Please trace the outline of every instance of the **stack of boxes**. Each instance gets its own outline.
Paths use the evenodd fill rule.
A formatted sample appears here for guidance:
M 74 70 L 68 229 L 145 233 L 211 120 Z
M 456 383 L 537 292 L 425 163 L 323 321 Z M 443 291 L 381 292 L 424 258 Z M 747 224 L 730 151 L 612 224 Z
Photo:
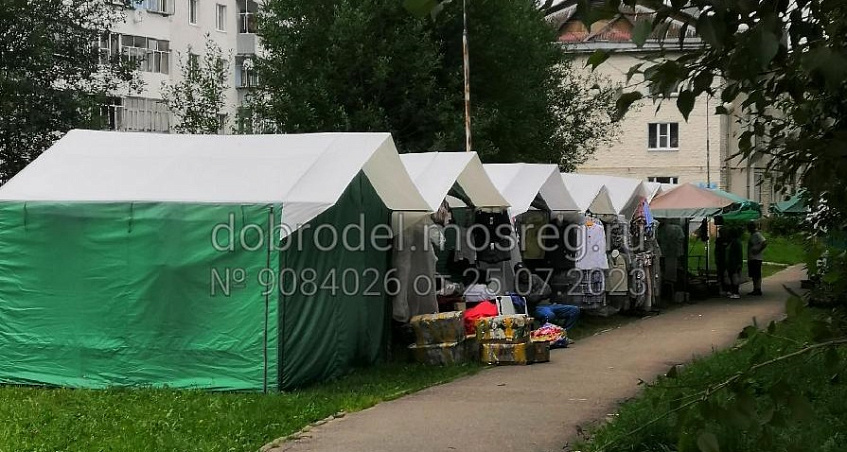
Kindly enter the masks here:
M 416 335 L 416 343 L 409 346 L 416 360 L 421 363 L 432 365 L 442 365 L 462 363 L 476 360 L 478 353 L 478 344 L 474 336 L 466 337 L 464 327 L 462 312 L 444 312 L 446 313 L 419 315 L 414 317 L 409 321 Z
M 525 315 L 506 315 L 479 319 L 476 323 L 476 336 L 480 345 L 480 360 L 485 363 L 501 365 L 505 364 L 524 365 L 536 362 L 549 362 L 549 342 L 532 342 L 530 336 L 532 325 L 532 318 Z

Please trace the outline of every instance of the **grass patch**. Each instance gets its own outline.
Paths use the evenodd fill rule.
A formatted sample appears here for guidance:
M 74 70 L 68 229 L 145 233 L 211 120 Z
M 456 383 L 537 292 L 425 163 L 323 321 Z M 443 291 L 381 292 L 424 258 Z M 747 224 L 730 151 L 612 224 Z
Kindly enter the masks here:
M 414 364 L 387 364 L 358 371 L 339 380 L 292 392 L 275 394 L 219 393 L 157 389 L 73 390 L 7 386 L 0 388 L 0 451 L 205 451 L 255 451 L 268 442 L 295 432 L 312 423 L 341 411 L 352 412 L 437 384 L 476 372 L 483 367 L 476 364 L 441 367 L 432 367 Z
M 813 341 L 821 327 L 821 319 L 830 317 L 825 311 L 810 310 L 776 326 L 772 334 L 760 334 L 732 349 L 719 352 L 685 366 L 675 378 L 661 377 L 637 398 L 622 405 L 616 418 L 595 431 L 589 441 L 573 447 L 584 452 L 699 451 L 697 441 L 705 431 L 714 434 L 722 451 L 745 452 L 809 451 L 830 452 L 847 451 L 847 376 L 833 378 L 833 360 L 840 366 L 841 374 L 847 361 L 847 350 L 842 346 L 835 355 L 822 352 L 804 355 L 760 369 L 754 379 L 743 379 L 744 397 L 725 390 L 716 393 L 709 404 L 701 404 L 675 413 L 637 432 L 652 420 L 675 409 L 711 385 L 722 382 L 753 365 L 790 353 Z M 774 395 L 779 387 L 787 388 L 781 397 Z
M 782 265 L 763 264 L 763 277 L 768 277 L 785 268 L 785 266 L 799 264 L 805 262 L 806 247 L 801 236 L 767 236 L 768 246 L 764 253 L 765 262 Z M 691 240 L 689 248 L 689 271 L 697 273 L 698 268 L 705 268 L 705 243 L 698 240 Z M 714 254 L 715 245 L 713 238 L 710 243 L 710 272 L 715 273 Z M 745 261 L 742 271 L 742 275 L 747 275 L 747 266 L 746 262 L 748 233 L 742 239 Z

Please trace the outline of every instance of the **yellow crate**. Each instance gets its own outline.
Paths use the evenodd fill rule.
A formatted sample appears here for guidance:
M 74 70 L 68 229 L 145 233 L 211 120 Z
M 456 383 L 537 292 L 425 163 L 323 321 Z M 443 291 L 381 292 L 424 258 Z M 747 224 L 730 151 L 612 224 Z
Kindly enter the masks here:
M 420 346 L 463 342 L 465 335 L 462 312 L 455 311 L 435 314 L 418 315 L 411 318 L 410 323 L 415 333 L 416 337 L 415 343 Z

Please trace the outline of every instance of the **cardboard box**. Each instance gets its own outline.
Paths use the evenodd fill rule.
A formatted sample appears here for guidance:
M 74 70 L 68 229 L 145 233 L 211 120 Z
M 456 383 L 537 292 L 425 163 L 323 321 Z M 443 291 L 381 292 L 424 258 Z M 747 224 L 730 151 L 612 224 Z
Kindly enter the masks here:
M 411 318 L 410 323 L 415 333 L 416 339 L 415 343 L 420 346 L 462 342 L 465 337 L 465 333 L 462 312 L 455 311 L 435 314 L 418 315 Z
M 456 342 L 428 345 L 421 345 L 413 344 L 409 346 L 417 362 L 429 365 L 446 365 L 459 364 L 474 361 L 478 359 L 478 344 L 475 339 Z
M 477 338 L 480 343 L 523 343 L 529 341 L 532 325 L 532 318 L 525 315 L 511 315 L 507 316 L 501 316 L 478 319 L 476 323 L 476 330 Z
M 525 342 L 523 343 L 482 343 L 480 347 L 480 360 L 485 363 L 489 364 L 504 365 L 525 365 L 532 362 L 534 347 L 531 342 Z

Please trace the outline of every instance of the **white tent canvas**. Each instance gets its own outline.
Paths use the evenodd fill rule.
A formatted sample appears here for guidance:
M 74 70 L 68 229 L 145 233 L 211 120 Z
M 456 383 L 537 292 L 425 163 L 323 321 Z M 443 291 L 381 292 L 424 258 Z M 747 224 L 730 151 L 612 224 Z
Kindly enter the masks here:
M 195 135 L 132 133 L 73 130 L 0 188 L 0 200 L 12 201 L 125 202 L 153 202 L 239 204 L 282 202 L 284 206 L 283 222 L 293 231 L 335 204 L 355 176 L 362 170 L 389 210 L 427 211 L 429 206 L 420 194 L 402 164 L 390 133 L 332 133 L 277 135 Z
M 662 190 L 662 184 L 657 182 L 643 182 L 644 186 L 647 193 L 648 202 L 652 201 L 652 199 L 661 194 Z
M 494 184 L 510 205 L 510 216 L 515 217 L 529 210 L 533 201 L 538 195 L 544 200 L 549 208 L 554 211 L 578 211 L 579 207 L 566 188 L 559 174 L 557 165 L 551 164 L 537 164 L 516 163 L 512 164 L 485 164 L 484 168 Z
M 457 183 L 476 207 L 508 207 L 508 202 L 500 193 L 486 173 L 478 155 L 474 152 L 433 152 L 429 153 L 401 154 L 401 160 L 417 188 L 429 206 L 431 211 L 437 210 L 448 194 L 453 185 Z
M 615 208 L 609 193 L 608 189 L 601 179 L 602 177 L 582 175 L 573 173 L 561 173 L 560 177 L 578 205 L 578 210 L 582 212 L 590 211 L 595 214 L 602 215 L 617 215 L 618 211 Z
M 631 217 L 631 216 L 640 199 L 648 197 L 649 193 L 643 182 L 639 179 L 602 175 L 575 174 L 577 183 L 581 185 L 586 184 L 595 189 L 601 185 L 606 186 L 615 214 Z

